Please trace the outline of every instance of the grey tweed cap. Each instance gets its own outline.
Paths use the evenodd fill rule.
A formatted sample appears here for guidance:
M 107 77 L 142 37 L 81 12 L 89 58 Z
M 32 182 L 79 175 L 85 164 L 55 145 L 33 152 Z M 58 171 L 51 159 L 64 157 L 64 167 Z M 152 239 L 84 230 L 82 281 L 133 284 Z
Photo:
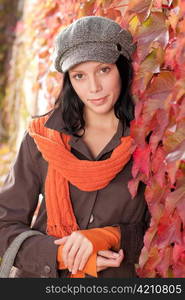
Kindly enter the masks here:
M 64 73 L 74 66 L 80 63 L 87 61 L 96 61 L 108 63 L 115 63 L 118 58 L 121 54 L 129 60 L 131 56 L 135 49 L 135 44 L 134 46 L 131 34 L 126 30 L 122 28 L 119 24 L 112 20 L 108 18 L 96 16 L 89 16 L 78 19 L 61 31 L 57 36 L 55 42 L 54 61 L 54 65 L 57 71 Z

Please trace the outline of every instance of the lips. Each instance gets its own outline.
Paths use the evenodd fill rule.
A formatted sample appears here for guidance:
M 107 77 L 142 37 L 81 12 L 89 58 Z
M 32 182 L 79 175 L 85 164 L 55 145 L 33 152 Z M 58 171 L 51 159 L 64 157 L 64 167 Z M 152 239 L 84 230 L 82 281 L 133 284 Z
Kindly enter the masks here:
M 106 97 L 102 97 L 102 98 L 93 99 L 89 99 L 89 101 L 94 101 L 92 102 L 97 101 L 102 101 L 106 99 Z
M 98 106 L 104 105 L 107 101 L 107 97 L 108 99 L 107 95 L 106 97 L 94 99 L 89 99 L 89 100 L 93 105 Z

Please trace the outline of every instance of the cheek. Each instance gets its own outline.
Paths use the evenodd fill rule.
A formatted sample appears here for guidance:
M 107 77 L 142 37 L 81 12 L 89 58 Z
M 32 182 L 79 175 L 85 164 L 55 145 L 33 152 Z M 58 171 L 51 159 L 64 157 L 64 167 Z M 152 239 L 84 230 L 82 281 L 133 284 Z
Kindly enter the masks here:
M 119 78 L 117 85 L 118 97 L 120 95 L 122 86 L 121 79 Z
M 79 82 L 75 82 L 75 84 L 72 80 L 71 82 L 72 86 L 78 96 L 81 97 L 82 94 L 84 89 L 83 88 L 82 84 Z
M 115 78 L 116 77 L 112 78 L 109 82 L 109 86 L 108 84 L 107 87 L 116 97 L 119 97 L 121 90 L 121 81 L 120 77 L 115 76 L 117 77 Z
M 84 86 L 81 82 L 77 82 L 77 84 L 75 81 L 75 84 L 71 82 L 72 85 L 74 90 L 83 103 L 85 102 L 87 93 L 86 90 L 85 84 Z

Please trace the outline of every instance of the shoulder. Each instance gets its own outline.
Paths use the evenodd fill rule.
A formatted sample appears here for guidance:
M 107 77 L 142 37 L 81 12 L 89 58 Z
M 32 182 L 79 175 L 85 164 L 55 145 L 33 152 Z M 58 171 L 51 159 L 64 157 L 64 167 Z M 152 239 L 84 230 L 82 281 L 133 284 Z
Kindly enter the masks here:
M 38 148 L 36 143 L 35 142 L 33 137 L 31 136 L 30 135 L 28 131 L 26 130 L 23 138 L 21 148 L 20 146 L 19 156 L 22 162 L 23 162 L 23 160 L 25 165 L 29 165 L 29 169 L 34 169 L 39 177 L 41 182 L 43 182 L 43 177 L 44 179 L 47 169 L 47 163 L 45 159 L 43 158 L 42 154 Z
M 40 159 L 41 155 L 41 152 L 39 151 L 37 146 L 35 142 L 33 137 L 30 134 L 28 130 L 26 130 L 24 134 L 24 136 L 22 142 L 22 146 L 28 154 L 29 155 L 35 160 L 36 160 Z
M 37 131 L 41 130 L 44 126 L 44 125 L 48 119 L 50 115 L 48 114 L 46 115 L 37 117 L 33 117 L 31 118 L 33 119 L 29 120 L 28 125 L 28 132 Z

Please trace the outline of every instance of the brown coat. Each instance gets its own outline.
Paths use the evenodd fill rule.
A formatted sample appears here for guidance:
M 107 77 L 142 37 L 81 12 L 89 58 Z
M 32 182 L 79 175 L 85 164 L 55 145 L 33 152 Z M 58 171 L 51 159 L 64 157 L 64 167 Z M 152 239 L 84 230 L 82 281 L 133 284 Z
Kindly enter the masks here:
M 89 192 L 85 192 L 80 190 L 69 182 L 69 187 L 71 199 L 74 211 L 78 224 L 81 229 L 85 229 L 118 224 L 121 229 L 121 245 L 124 251 L 125 257 L 120 267 L 116 268 L 109 268 L 103 271 L 99 272 L 99 277 L 136 277 L 134 265 L 137 261 L 143 244 L 143 236 L 149 221 L 149 215 L 144 197 L 144 185 L 140 184 L 137 196 L 132 200 L 127 185 L 132 176 L 131 175 L 132 160 L 130 160 L 120 173 L 104 188 L 100 190 Z M 0 194 L 0 256 L 2 256 L 10 242 L 21 232 L 29 229 L 35 209 L 37 205 L 39 194 L 42 194 L 43 198 L 37 218 L 32 228 L 45 233 L 46 227 L 46 213 L 44 195 L 44 184 L 47 172 L 47 163 L 43 158 L 32 139 L 26 131 L 15 161 L 5 181 L 5 184 Z M 36 236 L 28 238 L 24 243 L 19 251 L 15 263 L 17 270 L 17 277 L 66 277 L 68 270 L 58 271 L 56 259 L 57 251 L 57 247 L 54 243 L 55 238 L 46 234 L 45 236 Z M 98 156 L 94 159 L 82 139 L 72 136 L 70 142 L 72 153 L 81 160 L 105 160 L 110 156 L 113 150 L 120 142 L 121 135 L 128 135 L 128 131 L 123 126 L 121 121 L 119 121 L 118 130 L 111 140 L 105 147 Z M 65 132 L 63 128 L 60 109 L 58 107 L 51 115 L 44 126 Z

